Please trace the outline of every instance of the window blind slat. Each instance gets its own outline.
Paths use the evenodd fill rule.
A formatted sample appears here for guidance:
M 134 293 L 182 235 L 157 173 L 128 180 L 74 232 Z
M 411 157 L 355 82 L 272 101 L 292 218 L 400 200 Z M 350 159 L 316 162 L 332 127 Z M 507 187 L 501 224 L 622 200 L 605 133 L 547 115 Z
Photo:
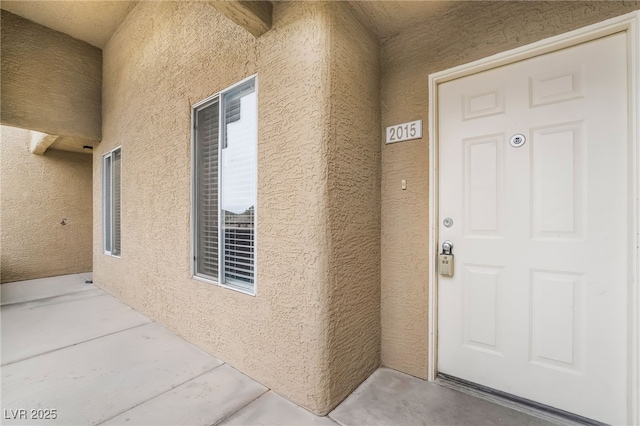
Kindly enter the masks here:
M 112 159 L 111 155 L 106 155 L 103 160 L 103 233 L 104 251 L 110 253 L 112 249 L 112 204 L 111 185 L 112 177 L 111 179 L 112 169 L 111 165 L 112 163 Z
M 118 256 L 120 255 L 121 251 L 121 150 L 119 149 L 113 152 L 113 158 L 112 162 L 113 168 L 113 245 L 112 254 Z
M 121 252 L 121 148 L 118 148 L 104 155 L 102 163 L 103 167 L 103 247 L 105 253 L 110 255 L 119 256 Z
M 197 111 L 196 116 L 196 154 L 197 164 L 196 193 L 197 205 L 196 210 L 197 236 L 196 272 L 210 277 L 217 280 L 219 263 L 218 242 L 218 152 L 219 126 L 219 104 L 217 101 Z

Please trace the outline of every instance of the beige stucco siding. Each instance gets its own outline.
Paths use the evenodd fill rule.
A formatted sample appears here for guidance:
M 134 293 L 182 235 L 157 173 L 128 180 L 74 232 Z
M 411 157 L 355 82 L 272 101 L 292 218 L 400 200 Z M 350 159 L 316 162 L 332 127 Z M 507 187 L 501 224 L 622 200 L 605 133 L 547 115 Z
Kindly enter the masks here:
M 340 138 L 333 133 L 330 97 L 340 86 L 330 86 L 332 5 L 299 2 L 274 4 L 273 28 L 257 39 L 203 2 L 139 2 L 104 49 L 103 139 L 94 156 L 94 282 L 165 326 L 286 397 L 318 413 L 326 413 L 379 363 L 378 235 L 379 156 L 376 76 L 372 77 L 373 86 L 361 95 L 351 89 L 344 92 L 365 105 L 355 113 L 370 121 L 375 130 L 349 139 L 351 128 L 345 128 Z M 191 105 L 255 73 L 258 77 L 258 112 L 257 293 L 254 297 L 191 279 L 190 187 L 191 183 L 190 112 Z M 101 156 L 117 146 L 122 146 L 122 258 L 114 258 L 101 254 Z M 328 168 L 330 158 L 341 152 L 331 147 L 350 142 L 361 148 L 372 179 L 358 190 L 357 200 L 329 196 L 330 184 L 343 185 L 358 165 L 344 167 L 344 178 Z M 359 216 L 356 233 L 364 236 L 372 261 L 359 255 L 343 269 L 341 260 L 327 251 L 330 234 L 337 242 L 351 231 L 342 223 L 332 230 L 328 224 L 337 223 L 336 203 L 346 200 L 355 205 L 347 218 Z M 348 305 L 338 287 L 355 286 L 347 292 L 361 293 L 362 315 L 342 315 Z M 353 64 L 362 64 L 372 73 L 377 73 L 377 51 L 371 60 L 358 53 Z M 345 334 L 355 340 L 346 346 L 335 337 Z M 354 51 L 357 33 L 343 45 Z M 345 353 L 362 343 L 358 358 Z M 341 281 L 330 279 L 335 268 L 340 269 Z M 344 371 L 330 367 L 335 362 L 350 374 L 339 376 Z M 345 247 L 356 248 L 356 241 L 348 240 Z M 331 302 L 340 307 L 332 311 Z M 368 317 L 362 326 L 360 317 Z
M 381 71 L 382 125 L 387 126 L 413 120 L 423 119 L 424 139 L 384 146 L 384 135 L 382 153 L 382 276 L 381 283 L 382 359 L 384 365 L 423 378 L 427 376 L 428 298 L 428 269 L 430 258 L 428 247 L 428 96 L 428 74 L 433 73 L 575 29 L 640 8 L 640 2 L 464 2 L 401 34 L 382 43 Z M 401 191 L 401 179 L 407 179 L 407 191 Z
M 329 320 L 331 392 L 331 400 L 340 401 L 379 366 L 380 360 L 380 152 L 379 137 L 380 126 L 379 47 L 377 40 L 357 21 L 351 9 L 341 2 L 331 7 L 330 58 L 330 139 L 327 158 L 328 166 L 327 207 L 328 229 L 327 252 L 329 256 L 330 296 L 329 303 L 330 315 Z
M 0 126 L 0 191 L 2 199 L 0 205 L 0 279 L 2 283 L 66 274 L 92 271 L 92 155 L 49 150 L 43 156 L 29 153 L 30 131 L 13 127 Z
M 44 132 L 49 134 L 75 137 L 96 141 L 101 140 L 101 97 L 102 53 L 100 49 L 66 35 L 2 10 L 1 15 L 1 25 L 2 47 L 0 51 L 2 80 L 1 85 L 1 123 L 6 125 Z

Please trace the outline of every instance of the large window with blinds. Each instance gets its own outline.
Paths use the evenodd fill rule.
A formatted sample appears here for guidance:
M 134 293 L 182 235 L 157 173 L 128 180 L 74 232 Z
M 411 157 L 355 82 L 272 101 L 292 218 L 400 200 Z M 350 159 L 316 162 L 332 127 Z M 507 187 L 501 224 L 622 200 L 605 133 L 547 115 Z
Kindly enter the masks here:
M 253 77 L 195 105 L 192 110 L 193 132 L 193 269 L 195 277 L 255 295 L 255 239 L 256 172 L 257 126 L 256 79 Z
M 116 148 L 103 156 L 103 218 L 103 249 L 105 254 L 115 256 L 120 256 L 121 252 L 121 148 Z

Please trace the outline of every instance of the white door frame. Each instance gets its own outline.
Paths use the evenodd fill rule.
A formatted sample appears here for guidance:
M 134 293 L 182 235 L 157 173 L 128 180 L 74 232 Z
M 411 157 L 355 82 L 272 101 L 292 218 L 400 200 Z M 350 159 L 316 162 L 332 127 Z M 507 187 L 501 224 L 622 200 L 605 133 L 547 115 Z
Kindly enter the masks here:
M 640 263 L 640 71 L 640 10 L 621 16 L 498 54 L 460 66 L 429 75 L 429 256 L 431 260 L 429 267 L 429 293 L 428 380 L 435 380 L 437 373 L 437 334 L 438 282 L 437 265 L 439 220 L 438 215 L 438 178 L 439 174 L 438 155 L 438 85 L 445 82 L 576 45 L 620 32 L 627 32 L 629 109 L 628 130 L 632 156 L 629 160 L 630 171 L 629 204 L 632 234 L 628 247 L 629 261 L 629 320 L 628 351 L 629 355 L 628 404 L 629 408 L 628 419 L 632 424 L 640 425 Z

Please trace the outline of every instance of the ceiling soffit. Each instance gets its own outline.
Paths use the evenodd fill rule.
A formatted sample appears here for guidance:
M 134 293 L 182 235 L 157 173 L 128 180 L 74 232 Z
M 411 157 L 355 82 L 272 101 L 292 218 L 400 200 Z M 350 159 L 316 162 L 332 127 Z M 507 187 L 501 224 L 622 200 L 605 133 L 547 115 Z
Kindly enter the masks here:
M 443 12 L 455 6 L 459 2 L 451 1 L 348 1 L 349 4 L 360 21 L 369 28 L 379 39 L 385 39 L 394 36 L 407 29 L 428 20 L 434 16 Z
M 1 0 L 0 8 L 44 26 L 66 34 L 102 49 L 135 5 L 137 1 L 25 1 Z

